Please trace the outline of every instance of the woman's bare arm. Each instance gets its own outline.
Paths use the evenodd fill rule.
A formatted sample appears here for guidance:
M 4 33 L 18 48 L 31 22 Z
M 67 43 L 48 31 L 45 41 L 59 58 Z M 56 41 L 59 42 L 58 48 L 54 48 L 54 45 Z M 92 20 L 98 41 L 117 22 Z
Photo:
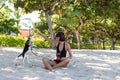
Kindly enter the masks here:
M 69 58 L 71 59 L 72 58 L 72 54 L 70 45 L 68 43 L 67 46 L 67 50 L 69 54 Z
M 37 29 L 36 32 L 37 32 L 46 40 L 53 43 L 58 43 L 58 40 L 52 39 L 49 38 L 40 31 Z

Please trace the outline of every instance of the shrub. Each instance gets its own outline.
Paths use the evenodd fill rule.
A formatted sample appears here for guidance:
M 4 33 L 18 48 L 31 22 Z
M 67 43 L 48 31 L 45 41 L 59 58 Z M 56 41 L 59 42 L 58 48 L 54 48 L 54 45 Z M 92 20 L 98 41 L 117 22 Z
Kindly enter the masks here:
M 28 38 L 23 38 L 11 36 L 5 35 L 0 35 L 0 46 L 13 47 L 23 47 L 27 39 Z M 33 39 L 33 43 L 35 43 L 36 47 L 39 48 L 50 48 L 51 46 L 52 45 L 48 42 L 43 40 L 37 40 Z
M 77 49 L 77 44 L 75 43 L 70 43 L 70 47 L 73 49 Z
M 51 43 L 47 42 L 49 41 L 41 40 L 34 40 L 33 38 L 33 43 L 35 43 L 36 47 L 39 48 L 50 48 L 51 47 Z
M 84 45 L 80 48 L 85 49 L 97 49 L 97 45 L 87 44 L 85 45 Z

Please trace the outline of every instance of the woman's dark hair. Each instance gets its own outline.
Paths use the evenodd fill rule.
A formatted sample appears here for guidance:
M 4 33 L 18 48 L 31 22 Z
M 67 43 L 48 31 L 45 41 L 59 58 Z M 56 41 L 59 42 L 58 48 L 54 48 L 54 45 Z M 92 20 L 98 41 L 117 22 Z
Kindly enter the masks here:
M 60 37 L 59 41 L 65 41 L 65 36 L 63 32 L 58 32 L 56 35 L 56 37 Z

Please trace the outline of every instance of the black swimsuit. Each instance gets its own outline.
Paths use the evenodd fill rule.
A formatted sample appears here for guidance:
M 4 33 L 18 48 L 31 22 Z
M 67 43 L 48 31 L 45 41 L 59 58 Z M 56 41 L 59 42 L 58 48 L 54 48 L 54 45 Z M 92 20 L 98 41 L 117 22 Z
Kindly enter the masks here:
M 57 58 L 54 60 L 56 63 L 60 63 L 61 62 L 61 58 L 64 57 L 66 57 L 66 52 L 65 47 L 65 43 L 64 41 L 64 45 L 62 50 L 60 52 L 59 47 L 60 43 L 59 42 L 56 48 L 57 49 L 56 54 Z

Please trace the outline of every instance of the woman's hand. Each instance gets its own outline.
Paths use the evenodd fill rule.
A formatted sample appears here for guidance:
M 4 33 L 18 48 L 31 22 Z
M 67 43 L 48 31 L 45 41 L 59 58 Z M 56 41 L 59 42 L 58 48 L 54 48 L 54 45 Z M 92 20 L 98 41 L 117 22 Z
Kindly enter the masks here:
M 66 57 L 62 57 L 61 60 L 67 59 L 66 58 Z

